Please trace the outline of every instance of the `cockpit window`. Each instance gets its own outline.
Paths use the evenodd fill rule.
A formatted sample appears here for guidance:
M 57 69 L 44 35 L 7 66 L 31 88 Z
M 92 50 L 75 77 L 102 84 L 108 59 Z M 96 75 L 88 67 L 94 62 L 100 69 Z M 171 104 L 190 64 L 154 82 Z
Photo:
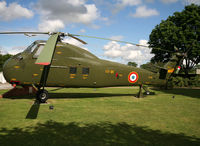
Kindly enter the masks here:
M 38 58 L 38 57 L 43 49 L 44 47 L 44 45 L 39 45 L 39 46 L 36 52 L 33 56 L 33 58 Z
M 32 53 L 34 51 L 37 46 L 37 44 L 36 43 L 32 43 L 31 45 L 27 47 L 27 49 L 23 52 Z

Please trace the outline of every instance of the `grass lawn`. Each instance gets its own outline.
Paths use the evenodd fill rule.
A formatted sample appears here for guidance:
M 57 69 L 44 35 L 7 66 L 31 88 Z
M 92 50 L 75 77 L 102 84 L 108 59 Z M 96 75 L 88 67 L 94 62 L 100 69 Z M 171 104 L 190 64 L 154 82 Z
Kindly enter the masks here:
M 176 89 L 165 91 L 155 90 L 156 94 L 140 99 L 133 97 L 139 90 L 135 88 L 106 88 L 96 89 L 86 88 L 74 89 L 70 88 L 57 90 L 52 88 L 48 88 L 50 95 L 50 99 L 48 100 L 48 104 L 34 104 L 35 99 L 32 97 L 26 96 L 19 98 L 6 98 L 0 99 L 0 145 L 4 146 L 9 145 L 42 145 L 88 145 L 159 145 L 200 145 L 200 89 Z M 54 106 L 53 110 L 49 109 L 49 106 Z M 6 92 L 6 90 L 1 90 L 0 93 Z

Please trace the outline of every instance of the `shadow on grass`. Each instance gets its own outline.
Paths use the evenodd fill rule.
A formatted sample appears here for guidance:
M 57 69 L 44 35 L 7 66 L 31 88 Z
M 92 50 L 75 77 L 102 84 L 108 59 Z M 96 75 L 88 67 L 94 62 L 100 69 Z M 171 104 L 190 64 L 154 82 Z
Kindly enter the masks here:
M 108 122 L 104 122 L 96 124 L 89 124 L 80 126 L 80 124 L 72 122 L 67 124 L 52 121 L 48 121 L 43 124 L 38 123 L 35 127 L 25 127 L 24 129 L 16 128 L 9 130 L 5 128 L 0 128 L 0 141 L 3 146 L 10 145 L 27 145 L 25 146 L 32 145 L 49 145 L 47 146 L 56 145 L 82 145 L 80 146 L 89 145 L 131 145 L 129 146 L 137 145 L 135 146 L 142 145 L 186 145 L 200 145 L 200 139 L 198 138 L 186 136 L 184 134 L 162 133 L 162 131 L 149 129 L 148 127 L 142 127 L 135 125 L 130 125 L 126 123 L 121 123 L 113 124 Z
M 26 119 L 36 119 L 39 111 L 40 105 L 39 101 L 35 100 L 34 104 L 32 105 L 29 111 L 26 116 Z
M 108 93 L 51 93 L 49 94 L 50 98 L 92 98 L 105 97 L 109 97 L 124 96 L 137 96 L 134 94 L 124 94 Z
M 136 94 L 123 94 L 107 93 L 51 93 L 51 91 L 49 94 L 49 98 L 52 99 L 66 98 L 70 99 L 71 98 L 91 98 L 106 97 L 127 96 L 136 96 Z M 5 97 L 3 98 L 16 99 L 26 99 L 35 98 L 35 96 L 33 95 L 26 95 L 24 96 L 17 96 Z
M 161 91 L 165 93 L 178 95 L 182 95 L 194 98 L 200 98 L 200 89 L 195 89 L 181 88 L 176 88 L 169 90 L 162 90 L 164 89 L 161 90 L 157 88 L 151 88 L 154 90 Z

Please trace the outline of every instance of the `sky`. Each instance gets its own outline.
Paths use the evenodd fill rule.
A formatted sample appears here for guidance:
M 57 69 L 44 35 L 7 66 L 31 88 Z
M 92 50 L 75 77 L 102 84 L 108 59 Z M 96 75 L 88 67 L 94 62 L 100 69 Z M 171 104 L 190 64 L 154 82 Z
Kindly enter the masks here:
M 163 20 L 165 20 L 175 12 L 181 12 L 185 6 L 192 3 L 200 5 L 200 0 L 6 0 L 0 1 L 0 31 L 36 31 L 65 32 L 69 33 L 102 37 L 131 42 L 144 45 L 148 45 L 149 36 L 152 30 Z M 86 49 L 100 58 L 109 60 L 125 64 L 130 61 L 134 61 L 139 65 L 143 64 L 149 61 L 153 55 L 150 48 L 140 47 L 129 44 L 124 44 L 112 41 L 101 40 L 79 37 L 88 43 L 86 46 L 71 38 L 65 38 L 63 41 L 74 44 L 83 48 Z M 43 36 L 43 35 L 31 37 L 20 35 L 0 35 L 0 48 L 1 52 L 6 53 L 15 54 L 22 51 L 34 41 L 37 40 L 47 40 L 49 36 Z

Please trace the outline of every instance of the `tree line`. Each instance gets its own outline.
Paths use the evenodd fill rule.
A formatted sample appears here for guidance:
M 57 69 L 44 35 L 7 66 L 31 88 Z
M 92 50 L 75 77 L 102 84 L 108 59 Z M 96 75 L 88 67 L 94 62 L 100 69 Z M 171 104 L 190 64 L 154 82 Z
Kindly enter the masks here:
M 198 76 L 191 77 L 187 74 L 194 73 L 194 68 L 200 68 L 200 65 L 198 65 L 200 62 L 200 6 L 198 5 L 193 4 L 186 6 L 182 12 L 176 12 L 171 16 L 169 16 L 166 20 L 162 20 L 160 24 L 156 25 L 150 34 L 148 43 L 150 48 L 152 48 L 151 54 L 152 52 L 155 56 L 151 58 L 150 62 L 146 63 L 139 67 L 153 72 L 160 72 L 158 67 L 162 67 L 167 62 L 168 62 L 173 52 L 177 51 L 181 53 L 185 53 L 186 55 L 185 59 L 180 64 L 181 68 L 180 73 L 185 75 L 178 76 L 174 76 L 170 79 L 169 83 L 173 86 L 177 86 L 181 87 L 186 86 L 200 86 L 200 77 Z M 128 65 L 137 66 L 136 62 L 129 62 Z M 173 49 L 177 47 L 177 50 Z

